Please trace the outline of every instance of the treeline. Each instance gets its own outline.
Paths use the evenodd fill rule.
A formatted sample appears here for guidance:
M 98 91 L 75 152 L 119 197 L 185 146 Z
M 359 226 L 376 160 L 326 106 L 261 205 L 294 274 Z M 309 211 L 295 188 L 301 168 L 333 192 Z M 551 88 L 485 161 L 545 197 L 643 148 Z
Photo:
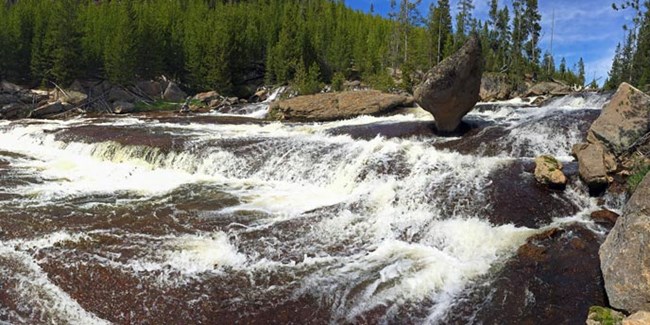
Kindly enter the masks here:
M 627 82 L 650 92 L 650 1 L 645 1 L 642 3 L 638 0 L 633 1 L 626 1 L 619 5 L 614 4 L 613 9 L 618 10 L 631 9 L 634 13 L 631 26 L 624 26 L 625 34 L 625 39 L 623 43 L 619 43 L 617 46 L 611 69 L 609 73 L 609 77 L 605 84 L 605 89 L 616 89 L 621 82 Z
M 341 0 L 137 0 L 123 1 L 75 0 L 20 0 L 5 2 L 0 7 L 0 77 L 25 83 L 68 83 L 78 78 L 98 77 L 125 84 L 141 79 L 151 79 L 163 75 L 180 81 L 186 87 L 193 90 L 217 89 L 224 94 L 244 94 L 252 90 L 244 86 L 264 81 L 269 84 L 297 83 L 306 93 L 315 90 L 321 82 L 339 85 L 347 78 L 360 78 L 378 88 L 402 87 L 409 90 L 413 84 L 411 77 L 417 71 L 425 71 L 460 47 L 470 32 L 477 32 L 483 41 L 486 58 L 486 70 L 506 73 L 518 81 L 528 74 L 539 79 L 558 78 L 584 84 L 584 65 L 571 71 L 564 63 L 557 69 L 552 56 L 539 50 L 540 22 L 537 0 L 513 0 L 512 6 L 498 7 L 498 0 L 491 0 L 490 18 L 485 23 L 474 18 L 472 0 L 459 0 L 459 14 L 452 19 L 449 0 L 440 0 L 431 6 L 427 15 L 418 11 L 421 0 L 393 0 L 389 17 L 352 10 Z M 402 70 L 402 85 L 394 85 L 388 69 Z

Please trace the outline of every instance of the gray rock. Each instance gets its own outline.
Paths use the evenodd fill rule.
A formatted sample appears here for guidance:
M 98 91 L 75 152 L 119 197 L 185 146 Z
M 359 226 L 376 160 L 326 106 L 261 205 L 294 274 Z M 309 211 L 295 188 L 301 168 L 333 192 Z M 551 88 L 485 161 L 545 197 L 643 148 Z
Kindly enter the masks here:
M 115 102 L 113 105 L 113 112 L 117 114 L 122 114 L 129 113 L 135 111 L 135 106 L 133 103 L 127 102 Z
M 617 156 L 623 153 L 638 139 L 650 130 L 650 97 L 639 90 L 626 83 L 622 83 L 615 94 L 610 101 L 603 109 L 601 114 L 597 120 L 593 123 L 588 132 L 587 138 L 590 143 L 601 143 L 611 152 Z
M 163 93 L 163 89 L 161 83 L 157 81 L 140 81 L 136 83 L 136 87 L 143 93 L 149 97 L 153 99 L 158 99 L 162 98 Z
M 113 86 L 108 93 L 108 101 L 113 102 L 131 102 L 135 100 L 135 97 L 131 94 L 125 90 L 118 86 Z
M 65 111 L 65 107 L 60 101 L 56 101 L 58 102 L 49 103 L 39 107 L 32 112 L 31 117 L 34 118 L 44 118 L 50 115 L 61 113 Z
M 479 38 L 473 34 L 460 50 L 427 72 L 422 83 L 417 87 L 414 93 L 415 100 L 421 107 L 429 112 L 434 116 L 437 129 L 442 132 L 453 132 L 460 125 L 462 118 L 478 103 L 483 69 L 483 61 L 481 44 Z
M 611 306 L 632 313 L 643 310 L 650 310 L 650 174 L 648 174 L 637 188 L 635 192 L 623 210 L 623 215 L 619 218 L 600 249 L 599 253 L 606 292 Z
M 19 91 L 23 90 L 23 88 L 17 85 L 4 80 L 2 81 L 0 81 L 0 91 L 3 91 L 11 93 L 19 92 Z
M 0 93 L 0 106 L 18 102 L 19 100 L 19 98 L 13 94 L 5 93 Z
M 484 102 L 509 99 L 511 94 L 515 91 L 515 87 L 509 79 L 507 75 L 502 73 L 484 73 L 481 80 L 480 95 L 480 100 Z
M 12 103 L 5 105 L 0 108 L 0 119 L 9 119 L 24 118 L 28 116 L 31 110 L 30 107 L 20 103 Z
M 178 102 L 186 100 L 187 94 L 180 89 L 175 83 L 171 82 L 170 82 L 165 91 L 163 95 L 163 99 L 167 101 L 171 101 Z

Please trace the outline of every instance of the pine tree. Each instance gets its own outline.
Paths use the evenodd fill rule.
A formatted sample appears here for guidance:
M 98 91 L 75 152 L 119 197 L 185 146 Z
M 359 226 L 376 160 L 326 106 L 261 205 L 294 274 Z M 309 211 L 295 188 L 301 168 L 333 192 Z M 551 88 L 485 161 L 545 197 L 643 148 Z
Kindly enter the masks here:
M 128 3 L 122 2 L 112 2 L 109 4 L 108 21 L 113 29 L 111 34 L 107 37 L 103 55 L 104 66 L 109 80 L 116 83 L 123 84 L 127 84 L 133 81 L 135 77 L 136 59 L 136 53 L 134 33 L 134 29 L 132 25 L 132 17 Z
M 458 13 L 456 17 L 456 32 L 455 47 L 456 49 L 460 48 L 463 44 L 470 29 L 473 21 L 472 12 L 474 9 L 473 0 L 458 0 Z
M 577 70 L 578 80 L 577 80 L 579 85 L 582 86 L 584 86 L 585 82 L 585 67 L 584 62 L 582 57 L 581 56 L 577 64 L 578 66 Z

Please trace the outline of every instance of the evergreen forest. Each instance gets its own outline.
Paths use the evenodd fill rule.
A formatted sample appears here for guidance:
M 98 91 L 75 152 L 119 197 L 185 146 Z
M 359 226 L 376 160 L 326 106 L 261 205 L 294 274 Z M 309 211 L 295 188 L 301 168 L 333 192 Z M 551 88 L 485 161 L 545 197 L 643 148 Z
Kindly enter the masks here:
M 617 4 L 612 5 L 614 10 L 620 10 L 629 9 L 634 13 L 631 24 L 623 26 L 625 33 L 625 38 L 623 42 L 618 44 L 608 79 L 605 83 L 605 89 L 616 89 L 621 82 L 627 82 L 650 92 L 650 1 L 645 0 L 642 4 L 639 0 L 632 0 Z
M 372 7 L 366 12 L 349 9 L 343 0 L 133 0 L 126 1 L 74 0 L 6 0 L 0 7 L 0 78 L 33 85 L 67 84 L 78 78 L 103 78 L 122 84 L 164 76 L 179 81 L 185 88 L 197 91 L 216 89 L 225 94 L 241 94 L 250 91 L 241 87 L 257 77 L 267 84 L 304 84 L 332 83 L 336 89 L 345 79 L 360 79 L 378 89 L 402 88 L 410 91 L 414 82 L 410 76 L 428 69 L 460 48 L 470 33 L 476 33 L 481 37 L 486 62 L 484 70 L 506 74 L 515 82 L 527 77 L 541 80 L 558 79 L 582 86 L 585 82 L 584 64 L 581 59 L 575 67 L 568 67 L 563 57 L 558 65 L 550 52 L 540 47 L 541 19 L 537 0 L 513 0 L 509 6 L 499 6 L 498 0 L 489 0 L 489 16 L 484 22 L 474 17 L 473 0 L 439 0 L 431 4 L 427 12 L 420 12 L 421 0 L 391 0 L 391 13 L 379 16 Z M 401 84 L 395 85 L 390 73 L 398 70 L 404 72 Z M 639 34 L 648 32 L 646 18 L 639 28 Z M 456 15 L 452 17 L 452 6 L 457 6 Z M 633 78 L 649 78 L 643 74 Z M 637 51 L 636 56 L 646 55 Z

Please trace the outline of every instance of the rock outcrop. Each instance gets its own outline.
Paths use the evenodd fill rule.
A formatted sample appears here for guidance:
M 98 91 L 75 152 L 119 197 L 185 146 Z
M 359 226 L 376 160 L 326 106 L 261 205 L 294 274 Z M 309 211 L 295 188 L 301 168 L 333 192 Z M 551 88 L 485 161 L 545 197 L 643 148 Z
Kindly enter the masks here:
M 567 178 L 562 171 L 563 166 L 558 160 L 551 156 L 541 156 L 535 159 L 536 168 L 534 172 L 535 178 L 538 182 L 551 188 L 558 189 L 565 189 L 567 182 Z
M 409 107 L 413 105 L 413 99 L 407 96 L 382 93 L 378 91 L 350 91 L 352 92 L 326 93 L 297 97 L 286 100 L 274 102 L 270 107 L 269 118 L 277 120 L 304 121 L 329 121 L 341 119 L 351 118 L 362 115 L 379 115 L 400 107 Z
M 547 95 L 555 96 L 559 96 L 566 95 L 572 92 L 572 88 L 567 85 L 557 82 L 548 81 L 546 82 L 541 82 L 536 84 L 531 87 L 524 93 L 524 97 L 539 96 L 549 96 Z
M 650 130 L 650 96 L 645 94 L 639 90 L 626 83 L 622 83 L 611 100 L 604 108 L 600 116 L 592 125 L 588 132 L 587 138 L 590 143 L 601 143 L 612 153 L 617 156 L 621 154 L 628 148 L 638 139 Z
M 507 75 L 502 73 L 484 73 L 482 77 L 479 95 L 480 95 L 480 101 L 485 102 L 503 100 L 507 100 L 515 90 L 514 86 Z
M 574 156 L 578 159 L 580 176 L 594 194 L 606 189 L 611 180 L 608 175 L 617 170 L 622 166 L 625 170 L 625 162 L 629 150 L 650 131 L 650 97 L 626 83 L 622 83 L 610 101 L 603 109 L 600 116 L 591 126 L 587 133 L 587 143 L 575 145 L 573 149 Z
M 601 268 L 609 301 L 612 307 L 633 313 L 642 310 L 650 310 L 650 178 L 650 173 L 643 180 L 625 207 L 622 216 L 618 220 L 601 247 L 599 252 L 601 263 Z
M 483 61 L 481 44 L 478 36 L 472 35 L 459 51 L 444 60 L 426 74 L 422 83 L 416 88 L 414 95 L 416 102 L 424 109 L 431 113 L 434 117 L 437 128 L 440 132 L 454 132 L 460 124 L 462 119 L 475 105 L 478 101 L 483 69 Z

